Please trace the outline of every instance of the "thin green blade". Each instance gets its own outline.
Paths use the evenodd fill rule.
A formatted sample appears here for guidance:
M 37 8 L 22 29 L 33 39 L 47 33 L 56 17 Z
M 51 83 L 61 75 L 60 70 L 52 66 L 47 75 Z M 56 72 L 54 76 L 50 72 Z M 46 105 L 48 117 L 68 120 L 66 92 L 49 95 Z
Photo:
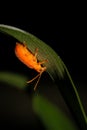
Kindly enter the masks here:
M 24 41 L 25 43 L 29 49 L 33 52 L 35 52 L 35 49 L 38 48 L 39 50 L 39 55 L 37 56 L 38 60 L 42 61 L 46 59 L 49 61 L 43 64 L 47 67 L 47 71 L 50 75 L 52 77 L 56 76 L 57 75 L 59 76 L 57 77 L 63 78 L 64 76 L 64 68 L 60 58 L 55 52 L 55 50 L 54 52 L 52 48 L 51 48 L 45 43 L 36 37 L 29 33 L 20 29 L 10 26 L 4 25 L 0 25 L 0 31 L 1 31 L 8 34 L 12 36 L 18 40 L 23 43 Z M 55 75 L 53 76 L 51 75 Z
M 11 26 L 5 25 L 0 25 L 0 31 L 9 35 L 17 39 L 18 41 L 22 42 L 26 42 L 27 47 L 33 52 L 34 52 L 37 47 L 39 50 L 38 60 L 42 61 L 42 60 L 46 59 L 49 61 L 45 63 L 44 62 L 44 66 L 48 67 L 47 68 L 47 70 L 46 70 L 49 74 L 58 87 L 61 93 L 64 98 L 64 99 L 74 116 L 78 124 L 78 127 L 81 129 L 86 130 L 87 128 L 87 118 L 81 102 L 78 93 L 74 84 L 69 73 L 67 68 L 61 59 L 58 55 L 52 48 L 42 41 L 36 37 L 29 33 L 17 28 Z M 63 79 L 61 80 L 61 87 L 59 84 L 59 79 Z M 70 83 L 68 85 L 67 82 L 64 80 L 66 80 Z M 62 83 L 63 81 L 63 85 Z
M 26 83 L 27 79 L 25 76 L 20 75 L 10 72 L 0 72 L 0 82 L 5 83 L 9 85 L 13 86 L 20 89 L 24 89 L 26 87 Z
M 73 123 L 60 111 L 57 107 L 53 105 L 48 101 L 41 96 L 35 96 L 33 99 L 33 108 L 35 112 L 40 118 L 44 124 L 47 130 L 76 130 L 76 129 Z

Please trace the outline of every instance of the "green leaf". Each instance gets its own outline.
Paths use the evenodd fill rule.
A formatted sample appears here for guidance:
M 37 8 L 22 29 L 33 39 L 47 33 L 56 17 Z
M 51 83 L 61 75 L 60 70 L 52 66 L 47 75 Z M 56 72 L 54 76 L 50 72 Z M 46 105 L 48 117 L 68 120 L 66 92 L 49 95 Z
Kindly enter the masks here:
M 78 127 L 84 130 L 86 130 L 87 128 L 87 118 L 84 110 L 79 96 L 76 88 L 74 84 L 67 68 L 64 63 L 55 51 L 48 45 L 33 35 L 27 32 L 17 28 L 11 26 L 5 25 L 0 25 L 0 31 L 9 35 L 17 39 L 18 41 L 23 42 L 25 41 L 28 48 L 29 48 L 33 53 L 37 47 L 39 50 L 38 54 L 39 53 L 37 58 L 41 61 L 45 59 L 46 59 L 49 61 L 45 63 L 44 64 L 45 67 L 46 65 L 47 69 L 46 71 L 48 72 L 52 79 L 56 84 L 61 93 L 64 98 L 65 101 L 70 109 L 70 110 L 75 118 L 78 124 Z M 59 81 L 60 83 L 62 85 L 59 85 Z M 60 82 L 59 80 L 60 78 Z
M 46 70 L 54 80 L 54 76 L 58 75 L 60 78 L 64 77 L 64 68 L 60 58 L 55 52 L 55 51 L 42 41 L 36 37 L 29 33 L 20 29 L 13 27 L 5 25 L 0 25 L 0 31 L 3 31 L 1 32 L 6 33 L 12 36 L 18 40 L 23 43 L 24 41 L 25 43 L 30 50 L 34 53 L 36 48 L 40 49 L 39 50 L 39 55 L 37 56 L 38 60 L 43 61 L 45 59 L 46 59 L 48 60 L 49 61 L 44 64 L 47 68 L 47 70 Z
M 26 87 L 26 83 L 27 79 L 25 76 L 20 75 L 8 72 L 0 72 L 0 82 L 2 82 L 10 85 L 16 87 L 20 89 L 24 89 Z
M 63 112 L 60 111 L 56 106 L 52 105 L 49 101 L 45 99 L 41 96 L 35 96 L 33 99 L 33 108 L 35 112 L 40 118 L 44 124 L 46 128 L 46 129 L 51 130 L 76 130 L 75 126 L 73 124 L 63 113 Z

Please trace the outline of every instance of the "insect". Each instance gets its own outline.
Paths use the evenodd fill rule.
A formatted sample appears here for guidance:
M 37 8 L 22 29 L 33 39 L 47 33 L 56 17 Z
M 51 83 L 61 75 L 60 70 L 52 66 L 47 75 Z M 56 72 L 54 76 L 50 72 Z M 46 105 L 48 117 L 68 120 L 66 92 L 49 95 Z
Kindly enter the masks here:
M 25 42 L 22 44 L 17 42 L 15 48 L 15 53 L 18 59 L 28 67 L 37 71 L 39 74 L 32 79 L 28 81 L 27 82 L 27 83 L 31 83 L 33 81 L 38 78 L 38 79 L 34 87 L 34 90 L 36 90 L 37 86 L 38 83 L 42 74 L 46 69 L 46 67 L 41 65 L 46 62 L 47 62 L 47 60 L 39 61 L 37 60 L 38 48 L 35 49 L 35 53 L 34 54 L 29 50 L 25 44 Z

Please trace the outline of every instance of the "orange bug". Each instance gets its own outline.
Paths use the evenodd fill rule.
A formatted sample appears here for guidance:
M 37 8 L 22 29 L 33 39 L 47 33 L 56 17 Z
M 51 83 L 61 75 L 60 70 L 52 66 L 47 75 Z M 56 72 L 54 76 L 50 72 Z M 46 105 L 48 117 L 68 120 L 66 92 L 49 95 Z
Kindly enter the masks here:
M 42 74 L 46 69 L 46 67 L 40 66 L 48 60 L 41 61 L 37 61 L 37 57 L 38 49 L 35 49 L 35 53 L 34 54 L 26 47 L 25 43 L 23 44 L 17 42 L 16 45 L 15 49 L 15 53 L 19 60 L 22 62 L 28 67 L 37 71 L 39 74 L 35 77 L 26 83 L 29 83 L 36 79 L 37 77 L 38 79 L 35 85 L 34 90 L 36 90 L 37 86 L 38 83 Z

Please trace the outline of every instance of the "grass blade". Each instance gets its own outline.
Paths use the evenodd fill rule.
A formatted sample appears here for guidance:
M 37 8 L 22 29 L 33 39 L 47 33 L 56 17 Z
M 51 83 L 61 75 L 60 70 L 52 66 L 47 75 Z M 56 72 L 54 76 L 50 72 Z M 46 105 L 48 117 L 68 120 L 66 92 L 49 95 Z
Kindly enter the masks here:
M 40 96 L 35 96 L 33 99 L 33 108 L 35 112 L 40 118 L 44 124 L 47 129 L 50 130 L 76 130 L 75 126 L 74 126 L 68 118 L 55 106 L 54 106 L 48 101 L 42 97 Z
M 55 51 L 48 45 L 36 37 L 29 33 L 20 29 L 11 26 L 5 25 L 0 25 L 0 31 L 9 35 L 17 39 L 18 41 L 23 42 L 25 41 L 28 48 L 33 52 L 34 52 L 37 47 L 39 50 L 38 60 L 43 61 L 41 60 L 47 59 L 48 61 L 47 63 L 43 63 L 45 64 L 43 65 L 47 67 L 47 70 L 46 70 L 49 74 L 54 82 L 55 82 L 64 98 L 65 101 L 69 107 L 78 124 L 78 125 L 81 129 L 86 130 L 87 128 L 87 118 L 84 110 L 79 96 L 75 86 L 72 80 L 67 68 L 61 59 Z M 61 83 L 61 87 L 57 85 L 59 85 L 59 80 L 57 79 L 62 79 Z M 69 85 L 65 82 L 67 81 L 69 84 Z
M 9 34 L 11 36 L 12 36 L 18 40 L 23 43 L 24 41 L 25 43 L 30 50 L 34 53 L 36 48 L 40 49 L 39 50 L 39 55 L 37 56 L 38 60 L 42 60 L 41 61 L 45 59 L 46 59 L 50 62 L 45 63 L 47 64 L 44 63 L 44 64 L 47 68 L 47 72 L 52 75 L 49 76 L 53 77 L 54 80 L 54 76 L 58 75 L 59 78 L 64 77 L 64 68 L 60 58 L 55 52 L 52 48 L 51 48 L 45 43 L 36 37 L 29 33 L 20 29 L 10 26 L 4 25 L 0 25 L 0 31 L 4 33 Z
M 26 83 L 27 79 L 25 76 L 23 76 L 9 72 L 0 72 L 0 82 L 5 83 L 20 89 L 24 89 L 26 87 Z

